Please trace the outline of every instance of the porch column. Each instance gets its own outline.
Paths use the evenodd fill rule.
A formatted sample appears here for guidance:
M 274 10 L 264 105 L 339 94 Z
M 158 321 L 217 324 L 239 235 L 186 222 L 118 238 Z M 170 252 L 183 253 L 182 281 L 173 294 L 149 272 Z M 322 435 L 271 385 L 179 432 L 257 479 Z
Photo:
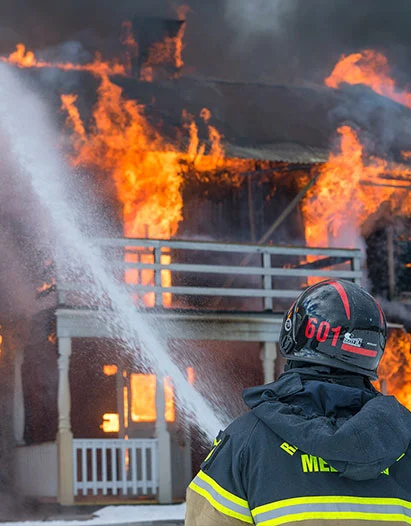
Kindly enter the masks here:
M 58 428 L 57 437 L 58 459 L 58 500 L 61 505 L 70 505 L 74 504 L 73 486 L 73 468 L 72 464 L 73 448 L 73 437 L 71 427 L 71 421 L 70 417 L 71 405 L 69 377 L 69 368 L 70 358 L 72 350 L 71 345 L 71 338 L 58 338 L 58 350 L 59 354 L 58 363 L 59 374 L 58 395 Z
M 24 352 L 22 348 L 17 348 L 15 353 L 14 370 L 14 385 L 13 408 L 13 420 L 14 436 L 16 445 L 24 445 L 25 410 L 24 405 L 24 400 L 22 376 L 22 366 L 24 358 Z
M 158 374 L 157 376 L 156 395 L 156 437 L 158 441 L 158 459 L 157 459 L 159 483 L 158 498 L 160 504 L 172 503 L 172 481 L 171 458 L 171 446 L 170 435 L 167 428 L 167 423 L 165 419 L 165 404 L 164 381 L 164 377 Z
M 277 355 L 277 343 L 273 342 L 264 342 L 262 347 L 261 358 L 263 366 L 264 383 L 269 383 L 274 381 L 274 374 L 275 362 Z

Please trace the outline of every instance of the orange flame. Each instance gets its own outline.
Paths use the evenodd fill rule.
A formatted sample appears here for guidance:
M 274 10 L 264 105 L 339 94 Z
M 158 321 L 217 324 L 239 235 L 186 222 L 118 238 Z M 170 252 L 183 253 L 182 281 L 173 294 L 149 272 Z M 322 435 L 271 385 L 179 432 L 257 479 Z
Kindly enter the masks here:
M 156 376 L 151 374 L 133 374 L 130 375 L 131 399 L 131 420 L 134 422 L 155 422 L 157 417 L 155 395 L 156 397 Z M 165 401 L 165 409 L 164 416 L 167 422 L 171 422 L 175 421 L 174 389 L 169 376 L 163 382 Z
M 57 343 L 57 336 L 55 332 L 53 332 L 48 335 L 48 341 L 54 345 Z
M 140 75 L 140 80 L 151 81 L 153 80 L 153 67 L 160 65 L 167 64 L 173 65 L 176 69 L 175 76 L 179 75 L 177 70 L 182 68 L 184 64 L 182 57 L 182 52 L 184 47 L 183 40 L 186 24 L 183 20 L 181 26 L 179 29 L 176 36 L 172 37 L 167 36 L 161 41 L 156 42 L 150 47 L 147 60 L 143 65 Z
M 328 87 L 337 88 L 343 83 L 353 84 L 362 84 L 368 86 L 374 91 L 379 94 L 411 108 L 411 93 L 398 91 L 396 87 L 395 82 L 390 76 L 390 69 L 387 58 L 382 54 L 372 50 L 364 50 L 364 51 L 346 56 L 342 55 L 339 61 L 330 75 L 325 79 L 325 83 Z
M 129 53 L 124 61 L 104 62 L 98 55 L 92 63 L 81 65 L 66 63 L 50 63 L 39 60 L 21 44 L 10 57 L 0 59 L 22 67 L 53 67 L 65 70 L 77 70 L 88 71 L 101 79 L 91 122 L 85 124 L 76 105 L 77 97 L 74 93 L 61 95 L 62 108 L 67 114 L 66 123 L 72 132 L 70 138 L 71 147 L 70 160 L 74 166 L 84 166 L 99 173 L 110 174 L 114 179 L 118 197 L 123 207 L 124 231 L 126 237 L 167 239 L 175 235 L 182 217 L 182 198 L 181 191 L 184 173 L 193 175 L 204 182 L 223 182 L 235 185 L 240 185 L 239 172 L 252 168 L 254 164 L 248 160 L 226 159 L 222 142 L 222 135 L 210 124 L 211 112 L 204 108 L 200 113 L 208 131 L 208 143 L 202 143 L 199 138 L 198 129 L 193 116 L 183 112 L 184 126 L 189 136 L 188 146 L 182 149 L 164 139 L 148 121 L 144 113 L 144 107 L 133 100 L 125 100 L 122 95 L 122 89 L 110 81 L 109 74 L 127 75 L 130 70 L 130 57 L 138 53 L 138 47 L 131 33 L 131 25 L 126 23 L 123 27 L 122 40 Z M 125 274 L 127 283 L 153 284 L 154 272 L 149 269 L 128 268 Z M 154 263 L 153 254 L 128 250 L 126 256 L 127 263 Z M 175 63 L 181 65 L 176 42 L 182 42 L 184 23 L 174 41 Z M 171 277 L 169 271 L 165 270 L 161 274 L 162 286 L 171 286 Z M 154 306 L 154 294 L 144 294 L 143 300 L 147 306 Z M 163 294 L 163 305 L 170 305 L 171 294 Z M 162 263 L 170 262 L 170 254 L 162 254 Z
M 411 363 L 410 359 L 411 353 L 411 335 L 406 333 L 402 330 L 396 329 L 390 334 L 384 354 L 378 370 L 379 376 L 379 381 L 385 383 L 386 387 L 387 393 L 395 395 L 398 400 L 409 409 L 411 409 Z
M 20 68 L 56 68 L 65 71 L 85 71 L 97 76 L 106 75 L 115 75 L 126 76 L 130 68 L 129 64 L 122 64 L 116 60 L 108 62 L 102 60 L 100 54 L 96 54 L 94 61 L 83 65 L 66 62 L 62 63 L 61 62 L 53 63 L 37 59 L 32 51 L 26 50 L 25 44 L 19 43 L 16 47 L 16 51 L 10 54 L 9 57 L 0 57 L 0 61 L 15 65 Z
M 368 155 L 360 141 L 357 133 L 348 126 L 343 126 L 338 129 L 340 137 L 339 151 L 331 153 L 327 163 L 320 168 L 320 175 L 317 183 L 308 193 L 303 205 L 303 211 L 306 221 L 306 241 L 309 246 L 328 246 L 338 244 L 354 247 L 358 234 L 366 220 L 381 210 L 382 203 L 389 204 L 389 211 L 408 216 L 411 210 L 411 202 L 407 188 L 408 182 L 405 178 L 411 176 L 410 168 L 373 156 Z M 369 50 L 363 52 L 341 57 L 330 76 L 325 79 L 326 86 L 337 88 L 343 83 L 367 85 L 378 93 L 411 107 L 411 93 L 397 91 L 394 80 L 389 76 L 390 70 L 387 59 L 382 54 Z M 401 152 L 404 159 L 410 158 L 411 152 Z
M 44 282 L 42 285 L 42 286 L 36 288 L 37 293 L 40 293 L 48 290 L 52 288 L 56 283 L 55 278 L 52 278 L 51 282 L 49 283 Z
M 406 215 L 411 213 L 411 202 L 406 191 L 402 190 L 403 181 L 390 180 L 390 186 L 378 186 L 381 175 L 388 175 L 398 177 L 411 174 L 411 170 L 403 166 L 371 155 L 365 161 L 365 152 L 356 132 L 348 126 L 343 126 L 338 129 L 340 136 L 340 152 L 332 153 L 327 163 L 320 167 L 320 176 L 318 182 L 308 193 L 303 205 L 303 211 L 306 221 L 305 229 L 307 244 L 313 246 L 330 246 L 336 238 L 344 239 L 344 245 L 353 246 L 357 232 L 368 218 L 377 212 L 383 202 L 389 202 L 391 211 L 401 214 Z

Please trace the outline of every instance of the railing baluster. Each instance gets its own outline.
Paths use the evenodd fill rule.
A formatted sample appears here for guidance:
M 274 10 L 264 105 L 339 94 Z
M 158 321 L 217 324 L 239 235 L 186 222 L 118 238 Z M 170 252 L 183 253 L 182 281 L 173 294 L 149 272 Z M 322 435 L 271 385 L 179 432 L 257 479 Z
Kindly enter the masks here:
M 144 495 L 147 491 L 147 453 L 146 442 L 141 443 L 141 460 L 142 464 L 141 468 L 142 472 L 142 489 Z
M 133 496 L 138 494 L 137 475 L 137 444 L 133 441 L 132 445 L 130 446 L 131 452 L 130 466 L 131 470 L 132 488 L 132 492 Z
M 117 495 L 117 450 L 116 443 L 113 443 L 111 450 L 112 471 L 112 489 L 113 495 Z
M 78 448 L 74 442 L 73 445 L 73 482 L 74 486 L 73 490 L 74 496 L 77 496 L 79 492 L 78 470 L 77 468 L 78 456 L 79 452 Z
M 126 458 L 127 450 L 126 441 L 122 440 L 121 447 L 121 458 L 122 462 L 121 466 L 122 478 L 122 488 L 123 496 L 127 496 L 127 471 Z
M 162 287 L 162 282 L 161 269 L 157 269 L 155 270 L 154 271 L 154 285 L 157 287 Z M 155 264 L 157 264 L 161 266 L 161 248 L 159 247 L 155 247 L 154 250 L 154 260 Z M 155 306 L 163 306 L 163 294 L 161 293 L 157 293 L 156 291 L 155 296 Z
M 102 451 L 101 455 L 102 463 L 102 489 L 103 495 L 107 495 L 107 480 L 108 482 L 107 475 L 107 447 L 105 442 L 103 439 L 102 444 Z
M 97 495 L 97 449 L 98 445 L 96 443 L 96 446 L 92 446 L 91 449 L 92 457 L 91 455 L 92 469 L 92 491 L 93 495 Z
M 272 291 L 272 275 L 265 274 L 263 280 L 263 286 L 266 291 Z M 263 265 L 264 269 L 269 270 L 271 267 L 271 254 L 264 252 L 263 255 Z M 271 296 L 264 296 L 264 310 L 272 310 L 273 305 L 273 301 Z
M 82 487 L 83 495 L 86 495 L 88 490 L 87 485 L 88 480 L 87 465 L 87 446 L 83 444 L 82 451 Z

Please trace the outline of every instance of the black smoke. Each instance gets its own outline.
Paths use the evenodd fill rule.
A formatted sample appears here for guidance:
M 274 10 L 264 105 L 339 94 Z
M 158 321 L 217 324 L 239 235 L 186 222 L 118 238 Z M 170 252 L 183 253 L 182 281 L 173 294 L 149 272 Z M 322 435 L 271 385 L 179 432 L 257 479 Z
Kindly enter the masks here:
M 404 85 L 411 81 L 411 34 L 409 27 L 411 4 L 408 0 L 280 0 L 120 0 L 67 0 L 59 2 L 48 0 L 16 0 L 2 3 L 0 10 L 0 54 L 11 52 L 18 40 L 37 50 L 59 49 L 64 42 L 74 42 L 78 44 L 77 52 L 93 54 L 98 49 L 108 56 L 118 54 L 121 22 L 136 15 L 176 18 L 178 7 L 183 3 L 188 6 L 184 56 L 186 73 L 242 81 L 264 81 L 277 84 L 322 82 L 342 53 L 349 53 L 366 48 L 373 48 L 386 54 L 393 67 L 397 81 Z M 66 46 L 66 54 L 74 49 Z

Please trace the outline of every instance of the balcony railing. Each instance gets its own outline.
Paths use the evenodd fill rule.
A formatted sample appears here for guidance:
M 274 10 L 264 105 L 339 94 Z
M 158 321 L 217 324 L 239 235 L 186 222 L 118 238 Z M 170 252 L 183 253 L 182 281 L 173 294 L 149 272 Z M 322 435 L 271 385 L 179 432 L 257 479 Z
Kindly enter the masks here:
M 259 245 L 170 240 L 135 239 L 115 238 L 99 240 L 99 244 L 103 248 L 107 265 L 119 281 L 127 282 L 126 286 L 137 302 L 148 307 L 220 310 L 265 311 L 270 310 L 280 311 L 308 285 L 316 280 L 331 278 L 341 278 L 361 283 L 361 252 L 357 249 L 325 248 L 313 248 L 292 246 Z M 80 293 L 87 294 L 88 284 L 83 280 L 69 281 L 57 280 L 60 305 L 78 304 Z

